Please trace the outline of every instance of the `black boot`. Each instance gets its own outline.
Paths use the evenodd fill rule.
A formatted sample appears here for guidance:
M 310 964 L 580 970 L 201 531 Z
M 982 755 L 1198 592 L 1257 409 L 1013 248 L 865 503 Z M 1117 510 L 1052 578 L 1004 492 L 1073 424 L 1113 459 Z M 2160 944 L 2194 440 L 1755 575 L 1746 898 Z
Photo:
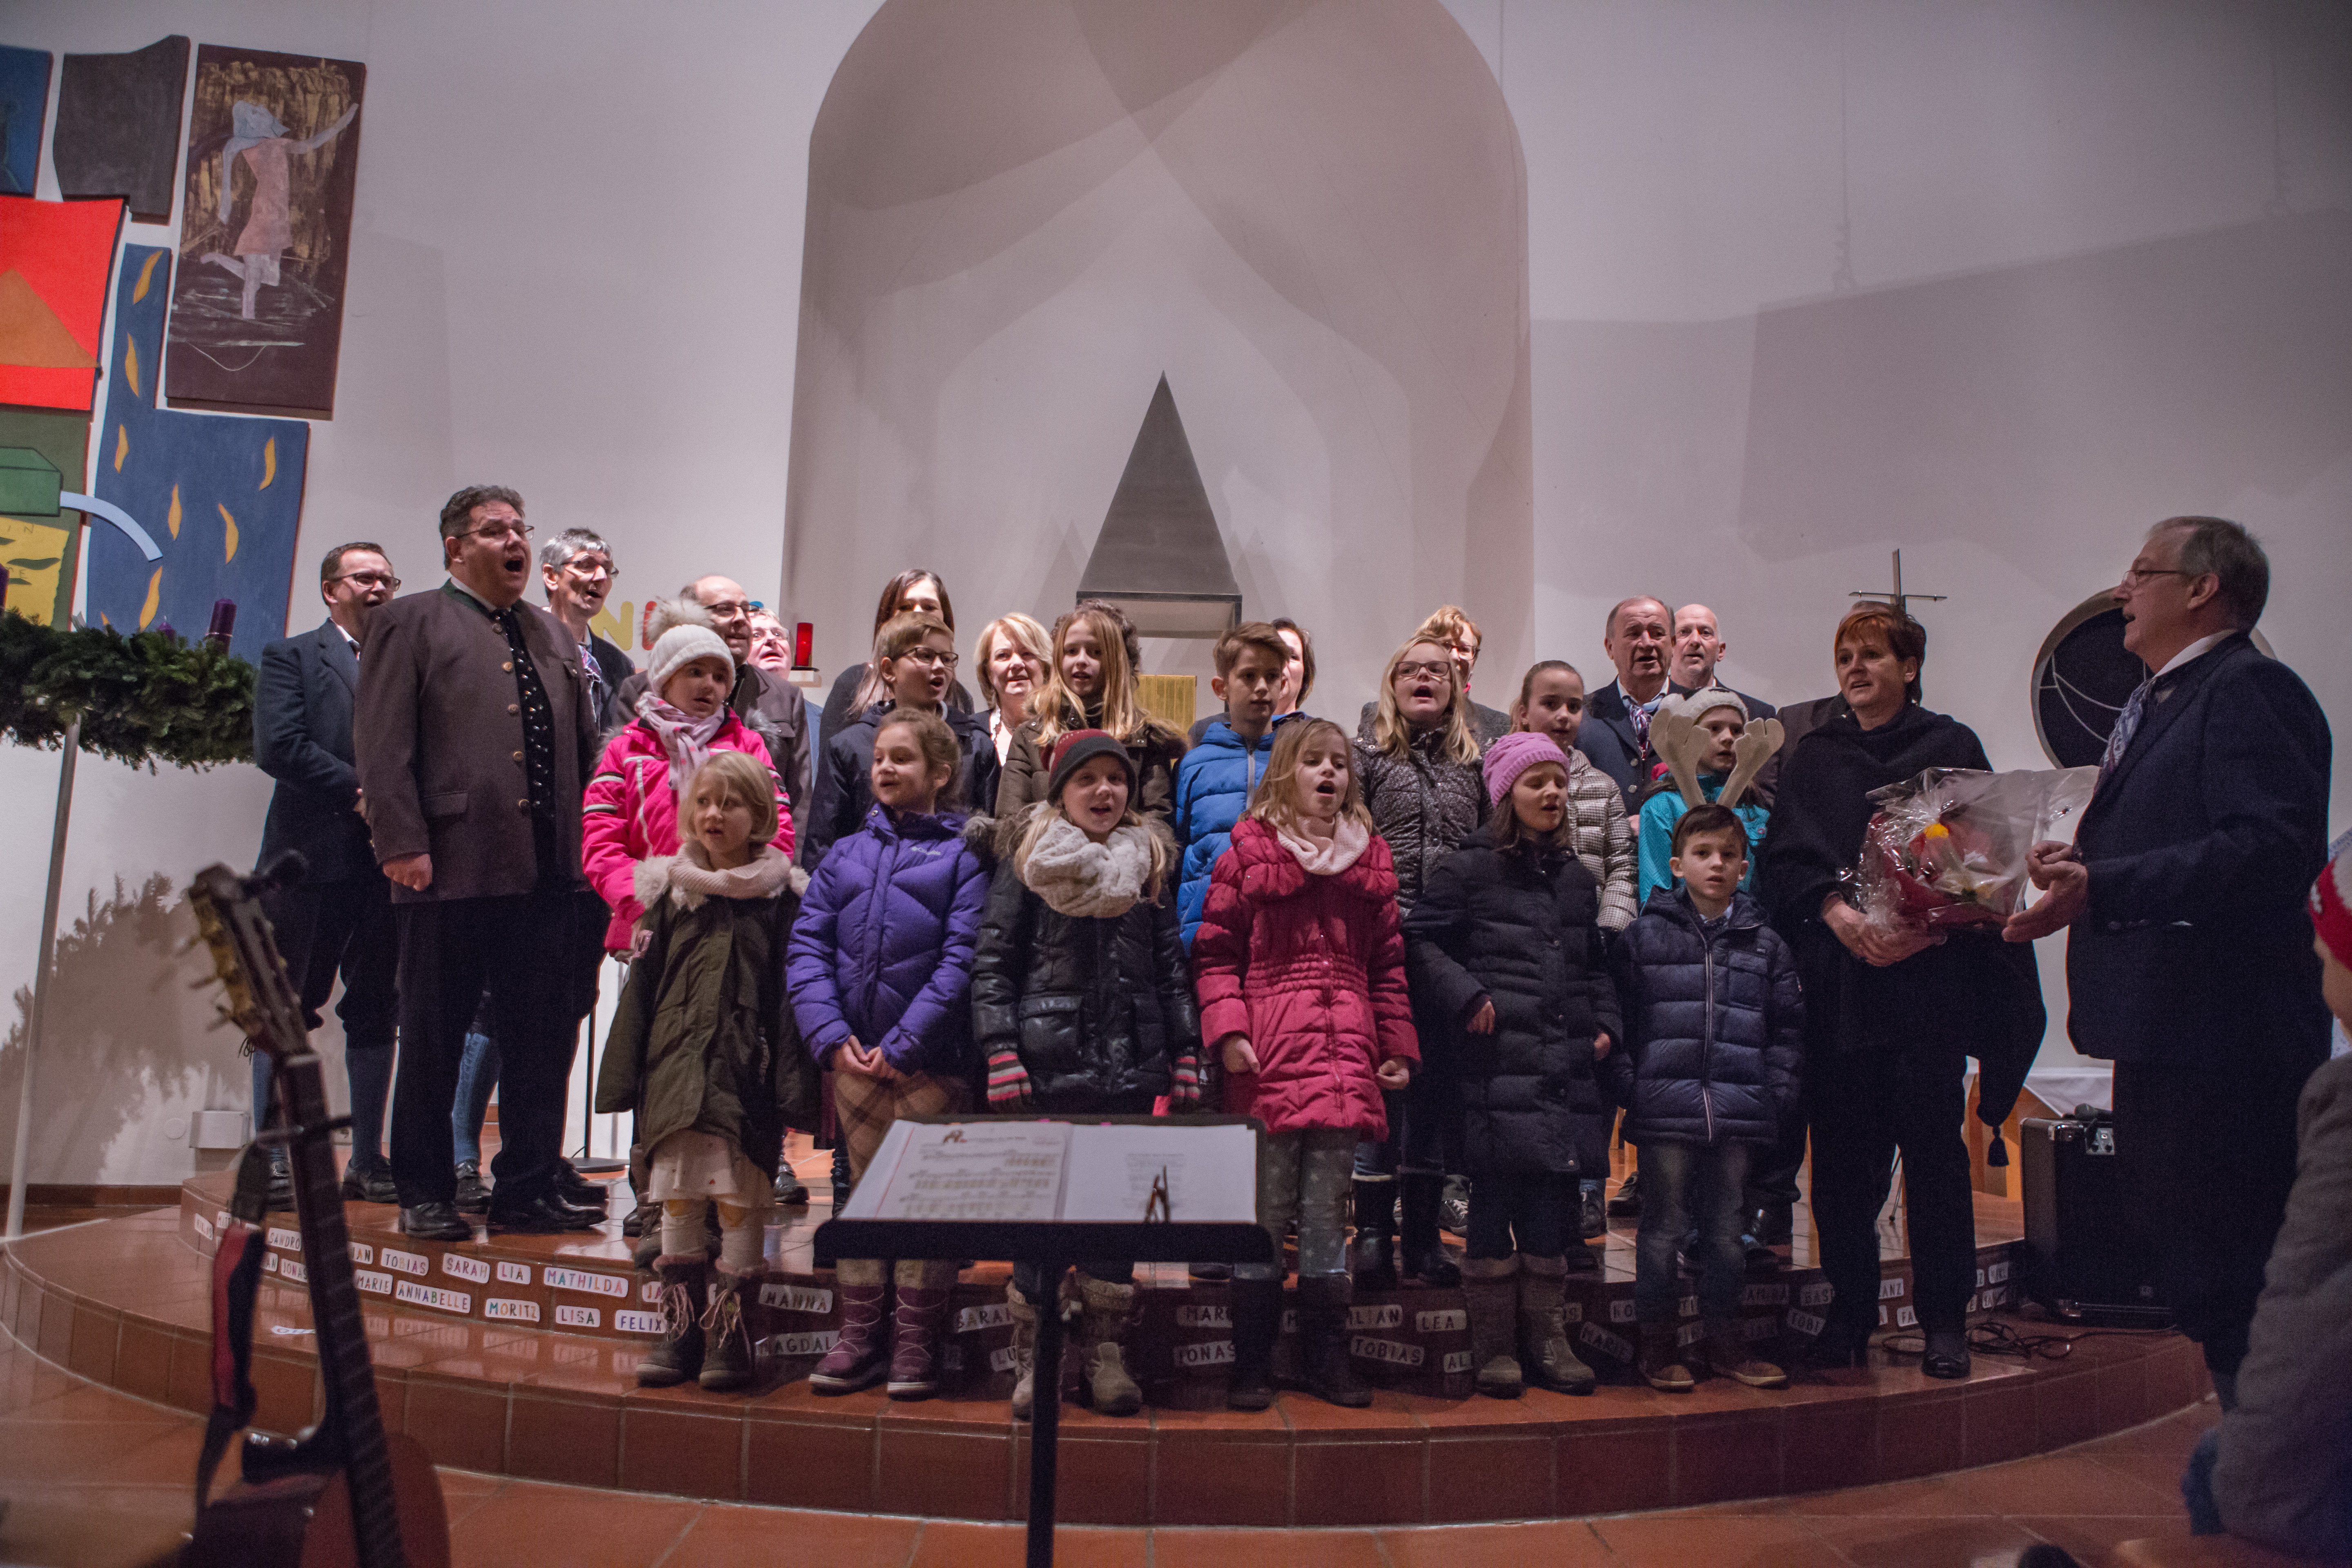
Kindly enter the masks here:
M 1352 1283 L 1346 1276 L 1302 1278 L 1299 1287 L 1299 1320 L 1304 1346 L 1305 1381 L 1307 1391 L 1333 1405 L 1355 1409 L 1370 1405 L 1372 1392 L 1357 1381 L 1350 1363 L 1348 1318 L 1352 1297 Z
M 655 1267 L 661 1282 L 660 1303 L 664 1323 L 663 1339 L 638 1362 L 635 1379 L 642 1386 L 670 1387 L 697 1378 L 702 1370 L 705 1352 L 704 1320 L 709 1267 L 703 1257 L 689 1255 L 682 1257 L 660 1257 Z
M 831 1175 L 832 1196 L 831 1201 L 833 1214 L 837 1216 L 849 1199 L 854 1188 L 848 1150 L 845 1139 L 836 1143 L 832 1152 Z
M 1922 1361 L 1922 1370 L 1927 1376 L 1953 1380 L 1965 1379 L 1970 1374 L 1971 1360 L 1965 1327 L 1946 1329 L 1928 1329 L 1924 1331 L 1925 1347 Z
M 1607 1215 L 1612 1218 L 1638 1218 L 1641 1212 L 1641 1202 L 1638 1188 L 1638 1170 L 1630 1171 L 1620 1185 L 1615 1194 L 1609 1198 L 1605 1206 Z
M 1461 1273 L 1439 1241 L 1438 1212 L 1445 1178 L 1438 1174 L 1409 1173 L 1398 1178 L 1402 1195 L 1402 1273 L 1405 1278 L 1440 1288 L 1450 1288 L 1460 1284 Z
M 1597 1181 L 1587 1181 L 1580 1184 L 1580 1237 L 1589 1241 L 1606 1236 L 1607 1223 L 1602 1198 L 1602 1184 Z
M 1232 1284 L 1231 1312 L 1235 1356 L 1227 1401 L 1230 1409 L 1262 1412 L 1272 1405 L 1275 1396 L 1271 1361 L 1280 1322 L 1282 1285 L 1279 1279 L 1259 1280 L 1235 1279 Z
M 1355 1235 L 1350 1247 L 1349 1269 L 1356 1280 L 1368 1289 L 1392 1289 L 1399 1282 L 1394 1257 L 1395 1218 L 1397 1183 L 1393 1178 L 1355 1178 L 1353 1184 Z

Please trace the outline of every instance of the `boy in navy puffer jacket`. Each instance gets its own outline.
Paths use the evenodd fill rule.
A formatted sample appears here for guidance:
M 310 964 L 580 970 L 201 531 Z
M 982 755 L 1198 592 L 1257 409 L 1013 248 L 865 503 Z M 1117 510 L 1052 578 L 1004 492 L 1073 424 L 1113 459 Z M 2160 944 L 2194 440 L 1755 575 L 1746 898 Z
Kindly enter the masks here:
M 1794 957 L 1751 898 L 1737 890 L 1748 861 L 1747 828 L 1733 811 L 1712 803 L 1690 808 L 1675 826 L 1672 870 L 1684 885 L 1655 892 L 1612 954 L 1627 1039 L 1601 1068 L 1629 1110 L 1624 1136 L 1641 1149 L 1643 1202 L 1635 1256 L 1641 1373 L 1662 1392 L 1687 1392 L 1695 1382 L 1676 1346 L 1675 1251 L 1696 1221 L 1700 1302 L 1706 1337 L 1706 1362 L 1717 1373 L 1759 1388 L 1785 1385 L 1786 1373 L 1748 1352 L 1737 1318 L 1743 1272 L 1739 1207 L 1752 1151 L 1773 1144 L 1798 1096 L 1802 1048 L 1802 1006 Z

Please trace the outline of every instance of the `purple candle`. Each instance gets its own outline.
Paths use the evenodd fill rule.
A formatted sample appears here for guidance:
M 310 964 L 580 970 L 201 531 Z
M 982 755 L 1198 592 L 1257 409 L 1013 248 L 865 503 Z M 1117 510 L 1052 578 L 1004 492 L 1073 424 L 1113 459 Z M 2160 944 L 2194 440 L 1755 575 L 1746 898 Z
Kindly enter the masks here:
M 215 640 L 225 647 L 232 638 L 236 607 L 233 600 L 226 598 L 216 599 L 213 606 L 206 635 L 207 640 Z

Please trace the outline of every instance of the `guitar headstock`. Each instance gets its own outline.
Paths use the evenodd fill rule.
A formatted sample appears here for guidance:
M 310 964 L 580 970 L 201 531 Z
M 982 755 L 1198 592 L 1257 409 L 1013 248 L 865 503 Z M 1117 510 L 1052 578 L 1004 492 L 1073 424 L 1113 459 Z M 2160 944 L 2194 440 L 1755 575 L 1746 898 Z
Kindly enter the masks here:
M 220 864 L 200 870 L 190 883 L 189 898 L 200 934 L 210 952 L 215 973 L 227 992 L 226 1014 L 257 1048 L 277 1058 L 308 1051 L 308 1032 L 260 899 L 263 889 L 272 884 L 267 878 L 244 876 Z

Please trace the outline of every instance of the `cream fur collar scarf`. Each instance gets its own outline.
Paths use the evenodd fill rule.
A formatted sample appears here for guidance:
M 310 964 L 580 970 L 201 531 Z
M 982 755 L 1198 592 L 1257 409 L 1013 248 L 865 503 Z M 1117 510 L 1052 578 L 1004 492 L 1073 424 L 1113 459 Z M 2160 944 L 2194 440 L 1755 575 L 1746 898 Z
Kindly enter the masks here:
M 1023 883 L 1057 912 L 1070 918 L 1115 918 L 1124 914 L 1142 897 L 1152 860 L 1148 828 L 1131 824 L 1116 828 L 1106 842 L 1098 844 L 1056 812 L 1019 869 Z
M 770 844 L 761 844 L 752 859 L 742 867 L 724 870 L 711 868 L 706 847 L 698 840 L 688 840 L 677 856 L 652 857 L 637 863 L 633 873 L 633 889 L 640 904 L 650 910 L 666 893 L 682 908 L 691 910 L 711 897 L 744 900 L 774 898 L 788 889 L 796 894 L 804 889 L 808 878 Z
M 1286 827 L 1276 826 L 1276 839 L 1297 859 L 1304 869 L 1313 875 L 1335 875 L 1349 869 L 1370 846 L 1370 833 L 1362 824 L 1344 816 L 1336 824 L 1332 839 L 1318 841 L 1302 832 L 1294 832 Z

